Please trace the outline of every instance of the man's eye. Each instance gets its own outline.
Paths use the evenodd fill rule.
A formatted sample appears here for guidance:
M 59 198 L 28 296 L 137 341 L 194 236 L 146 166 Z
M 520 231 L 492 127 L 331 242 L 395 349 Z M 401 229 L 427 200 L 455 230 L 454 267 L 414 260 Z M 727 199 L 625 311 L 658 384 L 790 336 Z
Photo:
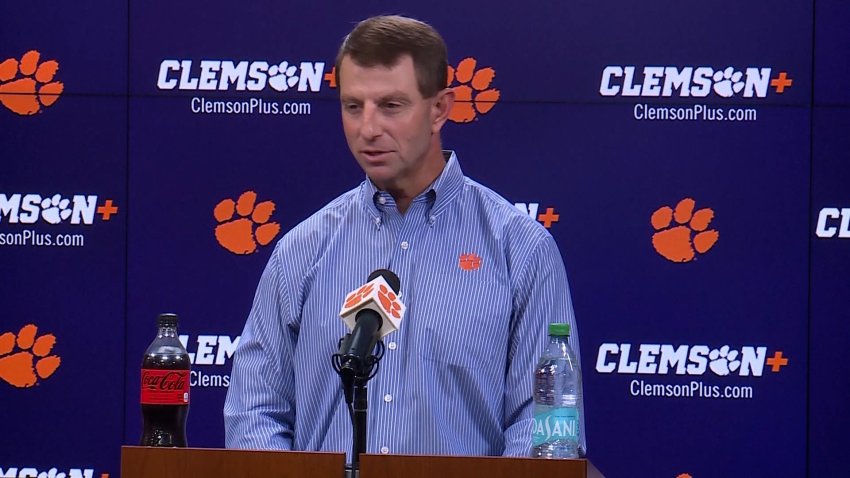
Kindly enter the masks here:
M 355 104 L 350 103 L 348 104 L 344 104 L 344 108 L 346 111 L 353 112 L 359 110 L 360 106 L 361 105 Z

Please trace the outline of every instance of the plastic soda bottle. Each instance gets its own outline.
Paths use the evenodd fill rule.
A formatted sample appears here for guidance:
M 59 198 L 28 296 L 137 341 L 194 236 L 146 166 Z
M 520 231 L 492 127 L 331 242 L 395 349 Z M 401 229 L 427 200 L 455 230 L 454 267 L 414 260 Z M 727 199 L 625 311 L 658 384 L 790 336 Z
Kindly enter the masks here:
M 143 428 L 141 442 L 141 446 L 186 447 L 186 421 L 189 405 L 189 386 L 190 361 L 188 353 L 178 338 L 177 331 L 178 316 L 174 314 L 160 314 L 157 321 L 158 329 L 157 335 L 144 354 L 141 373 L 141 405 L 143 420 Z

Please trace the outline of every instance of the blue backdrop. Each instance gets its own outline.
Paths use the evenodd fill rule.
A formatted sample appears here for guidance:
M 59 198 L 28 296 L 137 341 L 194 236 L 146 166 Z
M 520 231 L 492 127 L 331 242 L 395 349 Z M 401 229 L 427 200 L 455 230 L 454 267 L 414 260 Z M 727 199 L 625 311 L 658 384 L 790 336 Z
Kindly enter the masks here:
M 448 44 L 454 87 L 469 93 L 470 103 L 458 104 L 443 132 L 444 145 L 457 151 L 466 174 L 498 191 L 549 228 L 565 259 L 581 334 L 589 456 L 606 476 L 688 477 L 743 476 L 841 476 L 850 367 L 840 353 L 848 340 L 850 243 L 849 92 L 847 88 L 850 6 L 837 0 L 778 2 L 721 0 L 700 6 L 667 0 L 640 3 L 587 1 L 498 4 L 478 0 L 425 5 L 387 1 L 310 5 L 270 1 L 92 2 L 2 2 L 0 41 L 0 337 L 0 476 L 29 476 L 30 470 L 85 476 L 118 475 L 121 444 L 137 444 L 140 431 L 139 386 L 141 354 L 154 336 L 156 314 L 169 310 L 181 315 L 180 334 L 193 359 L 189 444 L 204 447 L 223 446 L 222 410 L 232 359 L 262 269 L 277 238 L 364 176 L 344 144 L 332 68 L 337 46 L 355 22 L 373 14 L 402 13 L 426 20 L 440 30 Z M 269 218 L 243 219 L 215 206 L 246 194 L 275 207 Z

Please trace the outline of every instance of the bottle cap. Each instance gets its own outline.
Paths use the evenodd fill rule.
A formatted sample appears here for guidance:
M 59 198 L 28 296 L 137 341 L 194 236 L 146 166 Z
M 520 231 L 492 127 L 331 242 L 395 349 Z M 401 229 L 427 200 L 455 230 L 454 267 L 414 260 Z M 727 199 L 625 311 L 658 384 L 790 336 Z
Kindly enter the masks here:
M 163 313 L 159 315 L 157 321 L 158 327 L 162 328 L 163 327 L 167 327 L 176 328 L 178 324 L 178 315 L 171 313 Z
M 570 336 L 570 325 L 567 323 L 553 323 L 549 325 L 548 331 L 549 335 L 560 336 Z

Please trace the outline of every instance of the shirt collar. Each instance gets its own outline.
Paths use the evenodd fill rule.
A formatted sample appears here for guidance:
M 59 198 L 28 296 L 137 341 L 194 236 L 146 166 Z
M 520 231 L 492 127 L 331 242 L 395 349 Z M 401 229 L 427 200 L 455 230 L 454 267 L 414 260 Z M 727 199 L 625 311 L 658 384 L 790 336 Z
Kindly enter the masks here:
M 413 200 L 415 202 L 425 200 L 434 201 L 430 209 L 431 222 L 444 211 L 463 190 L 464 177 L 455 152 L 450 150 L 443 150 L 443 155 L 447 162 L 441 173 L 432 184 Z M 375 223 L 380 225 L 381 212 L 379 208 L 381 195 L 385 193 L 377 188 L 371 180 L 367 177 L 360 187 L 360 200 Z
M 462 193 L 464 182 L 464 176 L 455 152 L 453 151 L 442 151 L 447 161 L 447 165 L 429 189 L 434 191 L 436 195 L 436 199 L 431 210 L 431 215 L 437 217 Z

